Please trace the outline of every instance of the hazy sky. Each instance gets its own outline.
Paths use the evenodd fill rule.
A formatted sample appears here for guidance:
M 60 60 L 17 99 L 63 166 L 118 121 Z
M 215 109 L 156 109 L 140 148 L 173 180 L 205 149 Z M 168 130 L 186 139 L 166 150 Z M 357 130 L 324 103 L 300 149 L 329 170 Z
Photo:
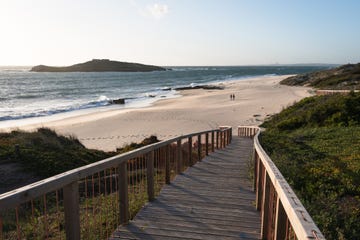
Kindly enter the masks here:
M 0 0 L 0 65 L 69 65 L 97 58 L 105 58 L 122 61 L 137 62 L 159 65 L 235 65 L 311 63 L 351 63 L 360 62 L 360 0 L 216 0 L 166 0 L 162 1 L 138 0 Z

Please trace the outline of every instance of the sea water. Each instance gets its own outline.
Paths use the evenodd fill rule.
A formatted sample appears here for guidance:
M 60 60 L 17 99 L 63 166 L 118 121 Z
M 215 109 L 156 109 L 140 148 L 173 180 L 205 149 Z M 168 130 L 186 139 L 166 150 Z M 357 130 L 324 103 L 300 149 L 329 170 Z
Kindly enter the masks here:
M 49 116 L 61 113 L 77 111 L 85 109 L 101 109 L 114 108 L 110 101 L 121 98 L 125 99 L 125 105 L 115 107 L 119 108 L 138 107 L 144 107 L 160 99 L 175 97 L 177 93 L 174 88 L 210 84 L 217 84 L 228 81 L 241 80 L 251 77 L 269 75 L 280 75 L 297 74 L 326 69 L 331 66 L 243 66 L 221 67 L 166 67 L 172 70 L 165 71 L 128 73 L 122 72 L 82 72 L 60 73 L 44 73 L 30 72 L 30 67 L 0 67 L 0 122 L 29 118 Z

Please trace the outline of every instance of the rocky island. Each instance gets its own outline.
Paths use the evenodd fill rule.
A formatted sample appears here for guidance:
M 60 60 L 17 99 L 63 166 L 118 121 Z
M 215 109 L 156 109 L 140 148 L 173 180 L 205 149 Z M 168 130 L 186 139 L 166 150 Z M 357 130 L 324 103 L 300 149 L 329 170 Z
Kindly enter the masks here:
M 160 71 L 164 71 L 168 69 L 160 67 L 151 65 L 147 65 L 136 63 L 114 61 L 107 59 L 94 59 L 85 63 L 81 63 L 69 66 L 62 67 L 58 67 L 42 65 L 35 66 L 29 71 L 36 72 L 143 72 Z

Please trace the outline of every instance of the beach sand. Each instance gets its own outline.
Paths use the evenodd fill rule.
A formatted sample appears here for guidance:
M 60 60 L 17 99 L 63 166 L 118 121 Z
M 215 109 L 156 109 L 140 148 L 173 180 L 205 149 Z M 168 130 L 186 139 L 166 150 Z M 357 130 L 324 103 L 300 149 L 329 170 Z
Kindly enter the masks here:
M 40 123 L 19 127 L 25 130 L 32 130 L 42 126 L 51 128 L 62 134 L 77 136 L 86 147 L 110 151 L 122 146 L 126 143 L 138 142 L 151 135 L 155 135 L 162 140 L 189 133 L 217 128 L 222 125 L 231 126 L 235 129 L 239 125 L 259 125 L 267 117 L 303 98 L 311 95 L 311 88 L 303 87 L 294 87 L 279 85 L 280 81 L 289 76 L 267 76 L 256 78 L 227 82 L 224 90 L 184 90 L 179 93 L 183 96 L 178 98 L 161 100 L 149 107 L 136 109 L 113 110 L 104 112 L 94 113 L 69 118 L 61 120 Z M 230 100 L 230 94 L 235 94 L 235 100 Z

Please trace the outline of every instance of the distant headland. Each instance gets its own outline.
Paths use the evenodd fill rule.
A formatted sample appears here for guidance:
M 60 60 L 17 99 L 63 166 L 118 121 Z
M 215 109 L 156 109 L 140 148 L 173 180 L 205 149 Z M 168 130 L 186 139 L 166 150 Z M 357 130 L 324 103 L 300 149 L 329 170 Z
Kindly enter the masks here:
M 29 71 L 36 72 L 143 72 L 160 71 L 164 71 L 168 69 L 160 67 L 151 65 L 147 65 L 136 63 L 114 61 L 107 59 L 93 59 L 93 60 L 86 62 L 64 67 L 58 67 L 42 65 L 35 66 Z
M 281 81 L 281 84 L 293 86 L 298 86 L 296 85 L 305 86 L 309 86 L 314 87 L 319 89 L 338 90 L 360 90 L 360 63 L 355 64 L 348 64 L 325 70 L 303 74 L 301 74 L 287 78 Z

